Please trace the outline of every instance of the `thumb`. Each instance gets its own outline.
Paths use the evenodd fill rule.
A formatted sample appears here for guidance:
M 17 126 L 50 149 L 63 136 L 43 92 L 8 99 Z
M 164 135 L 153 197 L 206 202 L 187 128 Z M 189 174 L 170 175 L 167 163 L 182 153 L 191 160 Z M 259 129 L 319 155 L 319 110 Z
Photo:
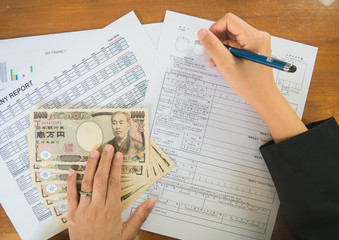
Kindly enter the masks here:
M 225 65 L 229 59 L 231 59 L 232 55 L 226 48 L 220 40 L 210 31 L 206 29 L 200 29 L 198 32 L 198 38 L 204 49 L 210 56 L 214 61 L 219 69 L 220 69 L 220 67 Z
M 134 237 L 141 226 L 145 221 L 156 203 L 156 200 L 152 199 L 149 199 L 141 204 L 131 218 L 126 222 L 125 227 L 122 234 L 122 239 L 131 239 Z

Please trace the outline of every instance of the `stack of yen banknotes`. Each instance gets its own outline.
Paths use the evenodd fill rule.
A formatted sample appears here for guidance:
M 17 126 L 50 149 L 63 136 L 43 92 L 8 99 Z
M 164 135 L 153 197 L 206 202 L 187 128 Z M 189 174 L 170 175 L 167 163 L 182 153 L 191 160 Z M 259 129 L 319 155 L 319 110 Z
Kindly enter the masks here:
M 74 169 L 77 173 L 78 189 L 80 189 L 85 170 L 89 152 L 93 150 L 101 151 L 106 144 L 110 144 L 124 155 L 121 179 L 121 192 L 122 210 L 124 210 L 156 181 L 167 173 L 174 164 L 171 160 L 149 136 L 148 109 L 90 109 L 86 110 L 56 109 L 39 109 L 30 111 L 30 130 L 28 138 L 32 176 L 33 183 L 37 186 L 40 198 L 62 225 L 67 223 L 67 182 L 68 172 L 70 168 Z

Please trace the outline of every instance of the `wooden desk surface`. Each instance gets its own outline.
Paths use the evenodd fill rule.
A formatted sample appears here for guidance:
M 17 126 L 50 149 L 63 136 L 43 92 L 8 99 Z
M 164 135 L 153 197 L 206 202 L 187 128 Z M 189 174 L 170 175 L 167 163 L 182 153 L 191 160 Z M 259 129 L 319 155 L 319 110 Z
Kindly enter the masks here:
M 228 12 L 234 13 L 255 27 L 266 31 L 276 36 L 311 45 L 318 47 L 318 53 L 304 113 L 302 120 L 306 123 L 334 116 L 339 120 L 339 0 L 334 0 L 331 6 L 326 6 L 319 0 L 307 0 L 303 1 L 287 0 L 245 0 L 241 1 L 231 0 L 183 0 L 179 1 L 171 0 L 60 0 L 56 1 L 48 0 L 0 0 L 0 39 L 89 29 L 102 28 L 133 9 L 143 24 L 163 21 L 164 16 L 167 9 L 211 20 L 217 20 Z M 1 206 L 0 211 L 0 239 L 20 239 Z M 286 240 L 293 239 L 280 212 L 271 238 L 275 240 L 282 239 Z M 166 240 L 170 238 L 143 231 L 140 231 L 136 238 L 137 240 L 158 239 Z M 68 239 L 68 235 L 66 231 L 51 238 L 55 240 Z

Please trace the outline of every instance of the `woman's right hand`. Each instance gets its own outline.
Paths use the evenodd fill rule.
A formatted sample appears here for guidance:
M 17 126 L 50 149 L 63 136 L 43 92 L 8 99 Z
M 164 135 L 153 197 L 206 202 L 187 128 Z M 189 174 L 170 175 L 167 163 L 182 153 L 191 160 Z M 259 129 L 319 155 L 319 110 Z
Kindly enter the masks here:
M 271 56 L 271 39 L 268 33 L 257 30 L 233 14 L 229 13 L 212 25 L 209 30 L 205 29 L 201 29 L 198 33 L 199 40 L 203 46 L 205 51 L 209 54 L 211 58 L 208 64 L 211 66 L 215 66 L 219 69 L 228 85 L 241 97 L 247 102 L 254 107 L 262 101 L 266 101 L 265 95 L 269 92 L 280 94 L 280 93 L 274 81 L 272 68 L 255 63 L 247 60 L 234 57 L 223 44 L 224 43 L 231 46 L 268 56 Z
M 214 66 L 218 68 L 222 74 L 225 80 L 232 89 L 258 112 L 267 125 L 272 136 L 276 141 L 280 141 L 296 135 L 307 130 L 306 128 L 279 90 L 275 83 L 272 68 L 254 62 L 239 58 L 233 56 L 223 44 L 225 44 L 242 49 L 267 56 L 271 56 L 271 39 L 269 34 L 254 28 L 233 14 L 229 13 L 214 24 L 209 29 L 200 29 L 198 33 L 198 37 L 203 47 L 205 52 L 209 54 L 211 58 L 208 63 L 210 66 Z

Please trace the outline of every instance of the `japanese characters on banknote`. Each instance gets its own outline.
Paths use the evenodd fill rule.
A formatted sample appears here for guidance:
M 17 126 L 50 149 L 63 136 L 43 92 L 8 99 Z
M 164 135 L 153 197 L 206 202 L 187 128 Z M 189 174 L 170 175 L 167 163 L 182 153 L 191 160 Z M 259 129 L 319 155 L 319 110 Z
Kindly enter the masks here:
M 156 181 L 167 173 L 174 164 L 171 160 L 149 136 L 148 109 L 86 109 L 82 110 L 66 109 L 39 109 L 30 111 L 30 129 L 28 137 L 32 177 L 33 183 L 37 186 L 39 195 L 46 207 L 49 207 L 53 215 L 63 224 L 67 224 L 67 182 L 68 172 L 71 167 L 77 172 L 78 189 L 80 190 L 81 182 L 83 178 L 89 152 L 93 150 L 101 151 L 106 144 L 112 144 L 115 150 L 122 152 L 124 156 L 121 177 L 121 192 L 122 210 L 124 210 Z

